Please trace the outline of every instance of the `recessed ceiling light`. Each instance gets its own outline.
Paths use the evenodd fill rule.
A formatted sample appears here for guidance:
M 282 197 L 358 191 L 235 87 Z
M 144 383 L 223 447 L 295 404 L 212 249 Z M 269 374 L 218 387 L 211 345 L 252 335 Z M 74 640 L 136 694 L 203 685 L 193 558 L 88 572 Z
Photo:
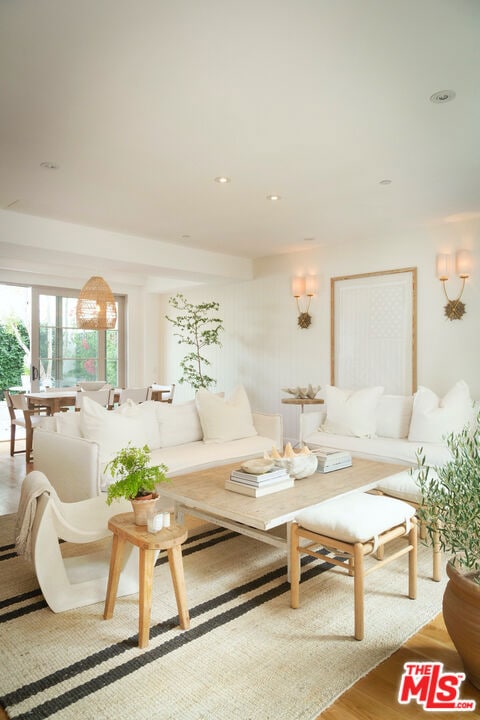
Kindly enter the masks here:
M 58 169 L 59 167 L 56 163 L 49 161 L 45 161 L 41 163 L 40 164 L 40 165 L 42 168 L 54 170 Z
M 281 196 L 275 194 L 271 194 L 266 196 L 268 200 L 275 201 L 277 201 L 281 199 Z
M 379 181 L 379 184 L 384 185 L 389 185 L 393 182 L 392 181 L 391 179 L 381 179 L 383 180 Z
M 443 90 L 437 92 L 430 96 L 430 101 L 436 104 L 440 104 L 451 101 L 456 97 L 456 93 L 452 90 Z
M 226 184 L 231 182 L 231 180 L 229 177 L 223 176 L 219 176 L 214 178 L 214 181 L 220 184 Z

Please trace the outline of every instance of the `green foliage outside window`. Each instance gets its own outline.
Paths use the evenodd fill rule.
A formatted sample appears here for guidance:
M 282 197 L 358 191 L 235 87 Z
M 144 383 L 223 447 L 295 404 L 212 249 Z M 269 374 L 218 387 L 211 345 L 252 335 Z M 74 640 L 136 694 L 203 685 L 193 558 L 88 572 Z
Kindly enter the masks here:
M 5 399 L 2 390 L 14 386 L 21 386 L 21 377 L 24 372 L 24 367 L 25 349 L 19 341 L 18 334 L 23 344 L 29 349 L 30 343 L 28 332 L 24 324 L 21 320 L 14 318 L 10 318 L 0 324 L 0 400 Z

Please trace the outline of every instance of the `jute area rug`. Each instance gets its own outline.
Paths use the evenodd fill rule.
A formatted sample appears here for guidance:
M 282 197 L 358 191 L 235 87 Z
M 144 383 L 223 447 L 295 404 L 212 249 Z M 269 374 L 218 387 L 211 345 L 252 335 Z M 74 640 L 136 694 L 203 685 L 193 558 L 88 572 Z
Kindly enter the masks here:
M 418 600 L 407 599 L 406 557 L 401 558 L 366 579 L 366 639 L 360 643 L 353 639 L 353 580 L 326 570 L 319 562 L 304 564 L 300 609 L 290 610 L 285 557 L 278 549 L 218 528 L 204 528 L 182 546 L 192 629 L 184 632 L 179 627 L 168 566 L 161 554 L 155 572 L 150 645 L 141 651 L 137 646 L 138 596 L 119 597 L 112 620 L 103 621 L 103 603 L 55 615 L 46 605 L 28 561 L 13 554 L 13 516 L 0 517 L 0 610 L 0 703 L 10 718 L 92 720 L 111 720 L 127 716 L 130 720 L 313 720 L 345 690 L 393 652 L 440 611 L 444 584 L 431 581 L 431 551 L 420 546 Z

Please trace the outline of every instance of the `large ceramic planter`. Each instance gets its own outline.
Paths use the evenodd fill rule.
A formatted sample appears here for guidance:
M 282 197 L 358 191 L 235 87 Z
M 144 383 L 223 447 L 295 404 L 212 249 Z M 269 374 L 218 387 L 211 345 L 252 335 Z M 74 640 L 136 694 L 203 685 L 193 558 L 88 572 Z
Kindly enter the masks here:
M 458 570 L 449 562 L 447 566 L 447 572 L 449 579 L 443 598 L 443 616 L 449 634 L 463 662 L 466 675 L 472 684 L 480 690 L 480 585 L 471 580 L 473 573 L 463 573 Z
M 150 494 L 150 495 L 133 499 L 131 501 L 135 518 L 135 525 L 147 525 L 148 517 L 154 513 L 156 504 L 158 499 L 158 494 Z

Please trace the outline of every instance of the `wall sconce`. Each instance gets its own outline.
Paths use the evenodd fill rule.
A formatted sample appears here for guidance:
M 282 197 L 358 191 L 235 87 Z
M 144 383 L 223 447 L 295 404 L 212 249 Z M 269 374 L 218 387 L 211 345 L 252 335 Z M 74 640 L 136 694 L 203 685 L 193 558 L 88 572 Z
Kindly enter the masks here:
M 298 323 L 299 327 L 304 329 L 309 327 L 312 319 L 309 313 L 311 299 L 315 294 L 317 290 L 317 276 L 313 275 L 308 275 L 305 277 L 297 276 L 292 279 L 292 294 L 296 301 L 298 313 Z M 300 300 L 305 295 L 304 306 L 302 309 Z
M 461 291 L 456 299 L 449 299 L 445 285 L 450 276 L 453 264 L 453 258 L 448 254 L 438 254 L 436 262 L 436 273 L 438 278 L 442 283 L 443 288 L 447 303 L 444 308 L 445 314 L 450 320 L 461 319 L 466 311 L 465 305 L 461 300 L 465 285 L 466 279 L 470 277 L 472 268 L 472 262 L 470 252 L 466 250 L 460 250 L 456 252 L 455 263 L 455 273 L 462 281 Z

